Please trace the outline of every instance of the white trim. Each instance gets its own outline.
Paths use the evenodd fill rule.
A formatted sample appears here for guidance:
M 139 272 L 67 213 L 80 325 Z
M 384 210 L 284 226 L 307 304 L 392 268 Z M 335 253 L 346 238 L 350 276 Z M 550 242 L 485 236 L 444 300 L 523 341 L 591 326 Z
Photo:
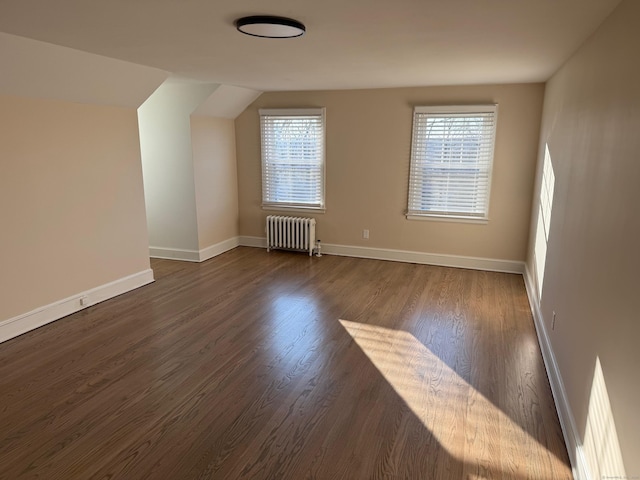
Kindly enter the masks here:
M 259 115 L 264 116 L 266 115 L 271 116 L 318 116 L 325 115 L 326 109 L 325 107 L 319 107 L 315 108 L 270 108 L 263 108 L 259 109 Z
M 494 103 L 494 104 L 463 105 L 442 105 L 420 106 L 415 106 L 414 111 L 418 113 L 437 113 L 446 114 L 469 113 L 497 113 L 498 104 Z
M 524 263 L 518 261 L 440 254 L 400 250 L 329 244 L 322 243 L 322 253 L 325 254 L 374 259 L 452 267 L 522 274 L 524 270 Z
M 188 261 L 193 262 L 200 262 L 200 252 L 197 250 L 190 250 L 175 248 L 154 247 L 150 245 L 149 250 L 149 257 L 154 258 Z
M 279 211 L 288 213 L 291 212 L 296 212 L 312 214 L 324 214 L 327 210 L 323 207 L 314 207 L 292 206 L 271 204 L 269 205 L 262 205 L 262 210 L 275 211 Z
M 240 237 L 236 236 L 199 250 L 192 250 L 175 248 L 153 247 L 149 247 L 149 254 L 151 258 L 175 260 L 194 262 L 202 262 L 221 254 L 240 245 Z
M 461 268 L 522 274 L 524 270 L 524 262 L 518 261 L 441 254 L 439 254 L 400 250 L 329 244 L 322 242 L 322 254 L 383 260 Z M 240 245 L 252 247 L 266 248 L 266 238 L 260 237 L 240 236 Z
M 221 254 L 234 248 L 240 245 L 240 238 L 236 236 L 223 241 L 200 250 L 199 251 L 199 261 L 202 262 Z
M 483 224 L 489 224 L 489 217 L 476 217 L 444 215 L 424 214 L 418 214 L 412 213 L 410 214 L 406 214 L 406 218 L 409 220 L 430 221 L 451 222 L 460 223 Z
M 560 423 L 572 467 L 574 479 L 579 480 L 591 480 L 592 478 L 578 431 L 559 368 L 549 338 L 536 294 L 535 284 L 529 268 L 525 265 L 524 279 L 538 339 Z
M 154 281 L 153 272 L 150 268 L 80 293 L 38 308 L 31 311 L 0 322 L 0 342 L 3 342 L 83 309 L 148 284 Z

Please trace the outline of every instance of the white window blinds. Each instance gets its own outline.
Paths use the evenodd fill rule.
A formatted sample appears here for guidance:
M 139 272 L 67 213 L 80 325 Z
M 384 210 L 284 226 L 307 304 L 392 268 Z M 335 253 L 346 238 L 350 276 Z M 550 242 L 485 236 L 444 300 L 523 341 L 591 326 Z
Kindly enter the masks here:
M 262 205 L 266 207 L 292 207 L 324 209 L 325 134 L 325 109 L 260 109 L 262 157 Z
M 475 106 L 418 107 L 414 109 L 411 161 L 408 206 L 408 215 L 487 219 L 488 212 L 490 186 L 494 147 L 497 111 L 497 105 Z

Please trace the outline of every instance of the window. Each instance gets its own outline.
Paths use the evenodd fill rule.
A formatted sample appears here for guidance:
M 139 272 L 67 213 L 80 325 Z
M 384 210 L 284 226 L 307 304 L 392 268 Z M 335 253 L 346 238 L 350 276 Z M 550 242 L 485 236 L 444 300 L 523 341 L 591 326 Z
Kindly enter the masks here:
M 474 106 L 416 107 L 414 111 L 410 176 L 407 218 L 440 217 L 483 221 L 487 220 L 497 112 L 497 105 Z
M 325 109 L 260 109 L 262 157 L 262 206 L 266 208 L 273 207 L 317 209 L 324 210 L 325 133 Z

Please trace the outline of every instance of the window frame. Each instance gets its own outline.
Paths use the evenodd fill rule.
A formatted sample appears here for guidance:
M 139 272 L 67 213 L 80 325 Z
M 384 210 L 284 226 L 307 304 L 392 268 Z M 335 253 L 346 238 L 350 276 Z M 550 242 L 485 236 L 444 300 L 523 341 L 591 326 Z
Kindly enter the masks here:
M 495 158 L 495 145 L 497 133 L 498 109 L 498 104 L 476 104 L 472 105 L 450 105 L 428 106 L 415 106 L 413 113 L 410 166 L 406 218 L 410 220 L 426 220 L 465 223 L 475 223 L 486 224 L 489 220 L 489 214 L 493 169 Z M 414 170 L 417 166 L 417 147 L 416 143 L 417 121 L 419 116 L 425 116 L 444 117 L 448 115 L 475 114 L 493 114 L 493 129 L 491 133 L 491 137 L 486 186 L 486 197 L 483 214 L 473 214 L 473 212 L 464 212 L 458 213 L 450 212 L 433 212 L 425 210 L 411 210 L 412 200 L 415 196 L 414 187 L 420 182 L 414 181 Z
M 325 196 L 326 182 L 326 108 L 322 107 L 314 108 L 259 108 L 260 137 L 261 153 L 261 181 L 262 183 L 261 206 L 263 210 L 278 210 L 323 213 L 326 211 L 326 200 Z M 265 171 L 267 160 L 265 153 L 265 131 L 263 121 L 265 117 L 278 117 L 276 116 L 295 117 L 321 117 L 321 132 L 322 136 L 320 162 L 321 162 L 320 181 L 321 203 L 317 204 L 291 203 L 270 201 L 265 198 L 265 188 L 266 184 Z

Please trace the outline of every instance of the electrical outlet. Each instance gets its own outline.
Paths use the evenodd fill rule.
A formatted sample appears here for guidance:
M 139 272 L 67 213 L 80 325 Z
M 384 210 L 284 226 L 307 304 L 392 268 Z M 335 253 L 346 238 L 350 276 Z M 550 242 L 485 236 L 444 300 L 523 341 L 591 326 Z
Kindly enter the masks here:
M 364 229 L 363 232 L 362 237 L 363 235 L 363 239 L 369 239 L 369 231 L 368 229 Z
M 556 313 L 557 312 L 553 311 L 552 320 L 552 330 L 556 329 L 555 328 L 556 318 Z

